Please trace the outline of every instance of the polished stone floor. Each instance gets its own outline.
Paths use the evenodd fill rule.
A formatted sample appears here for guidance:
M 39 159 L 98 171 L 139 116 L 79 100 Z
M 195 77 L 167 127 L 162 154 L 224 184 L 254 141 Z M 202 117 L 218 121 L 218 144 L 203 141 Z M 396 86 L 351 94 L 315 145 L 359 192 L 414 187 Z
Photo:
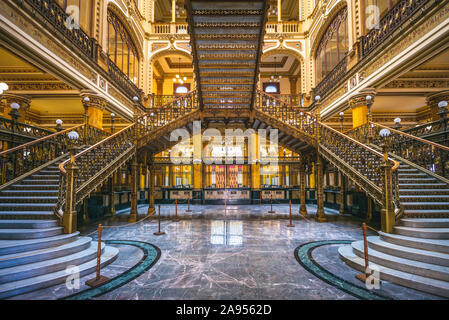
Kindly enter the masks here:
M 294 206 L 294 227 L 287 227 L 288 205 L 277 205 L 273 206 L 279 217 L 275 219 L 269 216 L 263 217 L 262 213 L 269 211 L 269 205 L 259 206 L 192 206 L 194 219 L 184 213 L 185 208 L 179 207 L 178 214 L 182 219 L 177 223 L 167 218 L 174 215 L 174 205 L 161 205 L 161 216 L 166 217 L 161 222 L 161 229 L 167 233 L 161 236 L 152 235 L 157 229 L 157 221 L 149 219 L 129 226 L 126 222 L 128 210 L 123 210 L 113 219 L 102 221 L 103 225 L 112 227 L 103 229 L 103 240 L 129 239 L 149 242 L 159 247 L 162 253 L 159 261 L 149 270 L 123 286 L 94 298 L 97 299 L 356 299 L 355 297 L 316 277 L 303 268 L 296 260 L 294 254 L 295 248 L 304 243 L 319 240 L 352 240 L 361 239 L 361 221 L 348 217 L 339 216 L 336 211 L 330 210 L 325 211 L 332 218 L 326 223 L 318 223 L 313 218 L 314 206 L 308 206 L 308 210 L 311 215 L 305 218 L 298 215 L 298 207 Z M 327 245 L 313 250 L 313 257 L 319 264 L 339 277 L 360 285 L 354 277 L 357 272 L 347 266 L 339 259 L 337 251 L 339 245 Z M 138 248 L 120 244 L 119 258 L 112 264 L 102 270 L 102 274 L 113 277 L 126 271 L 142 258 L 142 253 Z M 64 284 L 18 296 L 11 299 L 57 299 L 86 289 L 84 281 L 94 276 L 90 275 L 81 279 L 81 286 L 79 290 L 68 290 Z M 390 283 L 384 281 L 377 293 L 396 299 L 437 299 L 437 297 Z M 147 206 L 139 206 L 139 213 L 144 214 L 147 210 Z M 82 231 L 87 234 L 94 230 L 94 225 Z

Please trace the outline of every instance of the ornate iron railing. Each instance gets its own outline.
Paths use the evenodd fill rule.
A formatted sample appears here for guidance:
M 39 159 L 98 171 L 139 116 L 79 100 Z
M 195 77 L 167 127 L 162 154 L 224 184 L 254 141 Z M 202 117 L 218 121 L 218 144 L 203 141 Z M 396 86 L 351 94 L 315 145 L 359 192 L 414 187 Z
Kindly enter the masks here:
M 20 5 L 26 2 L 33 8 L 34 12 L 37 12 L 46 20 L 68 40 L 78 48 L 92 60 L 97 62 L 98 52 L 98 45 L 96 39 L 88 36 L 79 26 L 75 26 L 72 19 L 59 5 L 56 1 L 52 0 L 15 0 Z
M 166 105 L 170 103 L 174 100 L 180 97 L 179 95 L 151 95 L 150 98 L 151 99 L 150 103 L 150 107 L 160 107 Z
M 50 130 L 39 127 L 33 125 L 27 124 L 2 117 L 0 117 L 0 130 L 4 130 L 8 131 L 12 133 L 20 134 L 33 137 L 42 137 L 46 136 L 55 132 L 55 131 Z
M 284 126 L 283 130 L 292 133 L 291 127 L 294 127 L 298 132 L 298 137 L 319 150 L 319 154 L 325 158 L 367 192 L 373 199 L 382 204 L 385 187 L 385 181 L 383 172 L 383 168 L 385 161 L 383 154 L 344 134 L 318 121 L 315 115 L 305 112 L 301 112 L 296 108 L 272 96 L 258 90 L 258 96 L 256 110 L 261 112 L 271 117 L 270 124 L 274 127 Z M 392 168 L 393 172 L 395 172 L 400 163 L 388 158 L 386 163 Z M 393 192 L 397 188 L 398 182 L 393 175 L 392 179 L 393 183 Z M 399 197 L 394 197 L 395 204 L 399 207 Z
M 442 145 L 449 146 L 449 131 L 448 133 L 449 125 L 449 118 L 446 118 L 439 120 L 417 126 L 403 130 L 402 132 L 428 140 Z
M 352 130 L 347 133 L 356 139 L 365 143 L 370 143 L 374 145 L 381 146 L 384 140 L 379 135 L 380 130 L 387 128 L 390 132 L 389 142 L 390 146 L 390 152 L 398 156 L 432 172 L 442 177 L 449 178 L 449 147 L 414 136 L 409 134 L 374 122 L 369 123 Z
M 108 57 L 108 73 L 113 82 L 131 99 L 136 95 L 140 99 L 142 92 L 128 77 L 128 76 L 123 73 L 118 66 L 116 66 L 114 62 Z
M 67 134 L 71 131 L 76 131 L 80 135 L 79 144 L 88 144 L 102 139 L 107 135 L 104 131 L 82 124 L 69 129 L 54 133 L 38 139 L 7 150 L 0 152 L 1 169 L 1 185 L 7 183 L 65 154 L 68 150 L 69 141 Z
M 332 91 L 340 80 L 345 76 L 347 70 L 348 60 L 346 55 L 323 80 L 321 80 L 313 90 L 313 96 L 319 96 L 322 98 Z
M 69 159 L 59 164 L 59 168 L 61 173 L 60 178 L 58 202 L 55 208 L 55 212 L 60 217 L 63 212 L 69 212 L 79 203 L 84 199 L 130 159 L 135 156 L 138 148 L 144 146 L 148 141 L 152 139 L 158 130 L 163 127 L 167 127 L 181 118 L 187 116 L 195 111 L 199 110 L 196 92 L 192 92 L 178 98 L 170 103 L 159 108 L 153 108 L 150 112 L 136 118 L 133 123 L 114 134 L 84 150 L 73 157 L 73 162 Z M 66 202 L 66 199 L 70 199 L 70 203 Z M 70 205 L 70 209 L 64 206 Z
M 394 31 L 406 21 L 410 19 L 415 13 L 427 3 L 431 0 L 401 0 L 381 19 L 378 26 L 373 28 L 368 34 L 361 39 L 361 57 L 364 58 L 377 47 L 385 41 L 385 39 L 389 38 Z

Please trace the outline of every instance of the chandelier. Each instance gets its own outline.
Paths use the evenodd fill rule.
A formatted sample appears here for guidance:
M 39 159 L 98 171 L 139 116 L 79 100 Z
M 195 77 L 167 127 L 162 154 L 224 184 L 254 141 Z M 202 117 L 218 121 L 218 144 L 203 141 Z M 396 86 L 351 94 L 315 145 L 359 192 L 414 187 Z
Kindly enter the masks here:
M 275 55 L 274 60 L 274 75 L 271 75 L 270 82 L 280 82 L 280 81 L 282 77 L 281 75 L 277 75 L 276 67 L 277 63 L 277 59 Z
M 179 56 L 178 65 L 178 72 L 173 79 L 173 81 L 174 83 L 179 82 L 180 84 L 184 84 L 184 81 L 188 80 L 187 79 L 187 77 L 185 76 L 181 78 L 180 73 L 181 75 L 180 68 L 180 62 L 181 58 Z

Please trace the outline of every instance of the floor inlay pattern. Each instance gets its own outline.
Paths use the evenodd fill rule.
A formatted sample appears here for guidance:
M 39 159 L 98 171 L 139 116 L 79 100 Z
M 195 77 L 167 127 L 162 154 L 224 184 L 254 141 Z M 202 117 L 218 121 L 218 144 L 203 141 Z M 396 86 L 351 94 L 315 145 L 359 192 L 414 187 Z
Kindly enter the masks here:
M 296 248 L 294 252 L 296 260 L 307 270 L 322 280 L 360 299 L 375 300 L 382 300 L 391 299 L 391 298 L 380 295 L 376 293 L 355 285 L 341 278 L 330 272 L 320 265 L 316 261 L 312 256 L 312 251 L 318 247 L 333 244 L 349 244 L 353 242 L 352 240 L 325 240 L 323 241 L 316 241 L 303 244 Z
M 127 245 L 131 245 L 140 248 L 144 254 L 141 260 L 133 267 L 99 287 L 87 289 L 81 292 L 80 292 L 61 299 L 63 300 L 84 300 L 99 296 L 118 288 L 131 281 L 150 269 L 160 258 L 161 252 L 159 248 L 149 243 L 131 240 L 106 240 L 105 244 Z

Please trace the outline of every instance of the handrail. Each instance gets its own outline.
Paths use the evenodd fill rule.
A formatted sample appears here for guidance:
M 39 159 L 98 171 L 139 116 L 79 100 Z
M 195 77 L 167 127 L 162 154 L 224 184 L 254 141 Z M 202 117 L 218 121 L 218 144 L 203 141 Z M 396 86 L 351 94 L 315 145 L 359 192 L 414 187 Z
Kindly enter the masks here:
M 415 136 L 409 134 L 399 130 L 377 123 L 373 122 L 368 122 L 371 124 L 373 124 L 380 127 L 385 128 L 393 132 L 407 137 L 408 138 L 427 144 L 431 145 L 437 148 L 442 149 L 446 151 L 449 151 L 449 147 L 443 145 Z
M 73 130 L 77 129 L 85 125 L 86 124 L 81 124 L 71 128 L 63 130 L 35 140 L 18 146 L 13 148 L 8 149 L 4 151 L 0 152 L 0 156 L 3 156 L 9 153 L 10 153 L 29 147 L 33 145 L 52 138 L 69 132 Z
M 333 132 L 339 135 L 364 148 L 368 150 L 372 153 L 378 155 L 376 156 L 384 157 L 384 155 L 378 151 L 370 147 L 351 137 L 346 135 L 335 129 L 321 122 L 319 122 L 320 125 Z M 393 159 L 389 158 L 387 159 L 393 162 L 392 172 L 393 171 L 394 171 L 399 167 L 400 163 Z
M 104 139 L 99 141 L 93 145 L 87 148 L 80 152 L 81 153 L 76 154 L 74 158 L 76 159 L 90 151 L 95 148 L 99 145 L 105 142 L 114 138 L 118 135 L 122 133 L 124 131 L 134 126 L 135 124 L 136 123 L 132 123 L 132 124 L 124 128 L 109 136 Z M 64 167 L 69 160 L 70 162 L 70 158 L 60 163 L 58 167 L 61 173 L 65 175 L 66 171 Z
M 274 96 L 259 89 L 257 89 L 257 93 L 258 91 L 259 93 L 267 96 L 275 100 L 276 100 L 281 103 L 286 104 L 290 107 L 294 109 L 294 110 L 298 110 L 299 107 L 298 106 L 290 105 L 288 102 L 281 100 L 278 98 Z M 311 113 L 307 111 L 301 111 L 302 113 L 310 116 L 314 118 L 316 118 L 316 116 Z

